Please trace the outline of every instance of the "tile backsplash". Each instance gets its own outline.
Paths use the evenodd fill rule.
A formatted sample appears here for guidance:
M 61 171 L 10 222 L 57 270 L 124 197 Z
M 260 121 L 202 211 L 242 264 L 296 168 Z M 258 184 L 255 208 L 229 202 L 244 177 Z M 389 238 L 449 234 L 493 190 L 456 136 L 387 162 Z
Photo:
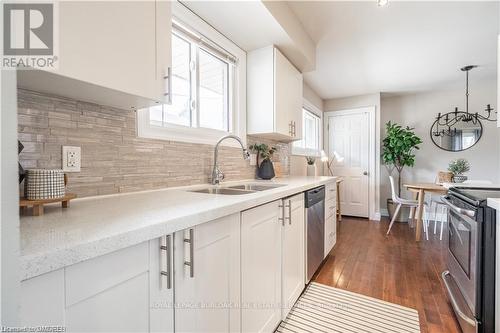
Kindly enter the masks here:
M 19 157 L 21 165 L 26 169 L 33 168 L 61 168 L 62 152 L 62 145 L 80 146 L 82 157 L 81 173 L 68 173 L 68 191 L 76 194 L 80 197 L 136 191 L 168 187 L 208 183 L 213 163 L 213 146 L 142 138 L 137 137 L 135 112 L 40 93 L 18 88 L 18 137 L 25 147 Z M 228 181 L 255 178 L 255 168 L 242 158 L 237 148 L 223 147 L 220 151 L 220 166 Z M 289 175 L 290 151 L 289 144 L 247 137 L 247 144 L 263 142 L 276 146 L 278 150 L 273 160 L 281 162 L 283 175 Z

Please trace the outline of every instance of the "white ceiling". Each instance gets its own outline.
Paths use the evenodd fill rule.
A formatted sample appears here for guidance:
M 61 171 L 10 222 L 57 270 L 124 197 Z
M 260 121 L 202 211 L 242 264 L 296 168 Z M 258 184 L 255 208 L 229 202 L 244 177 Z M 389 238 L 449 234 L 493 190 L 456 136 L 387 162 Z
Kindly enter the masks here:
M 494 77 L 496 73 L 496 59 L 499 11 L 497 2 L 402 2 L 390 1 L 388 6 L 378 8 L 375 1 L 360 2 L 306 1 L 288 3 L 309 35 L 317 44 L 316 70 L 305 74 L 305 81 L 324 99 L 379 92 L 394 93 L 404 93 L 437 89 L 447 85 L 454 85 L 464 80 L 463 74 L 458 68 L 468 64 L 475 64 L 481 66 L 470 73 L 474 80 Z

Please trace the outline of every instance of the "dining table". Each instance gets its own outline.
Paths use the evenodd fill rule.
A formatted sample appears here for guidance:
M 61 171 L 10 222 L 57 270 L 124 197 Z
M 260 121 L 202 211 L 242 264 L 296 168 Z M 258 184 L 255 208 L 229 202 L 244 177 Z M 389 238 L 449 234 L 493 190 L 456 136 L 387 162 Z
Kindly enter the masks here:
M 417 242 L 421 240 L 422 233 L 423 219 L 422 220 L 423 214 L 425 197 L 425 193 L 446 194 L 448 190 L 447 188 L 439 184 L 431 183 L 408 183 L 403 186 L 411 192 L 412 192 L 415 200 L 418 200 L 418 207 L 415 213 L 415 208 L 411 208 L 410 216 L 414 217 L 417 213 L 416 223 L 415 234 L 416 232 L 415 239 Z

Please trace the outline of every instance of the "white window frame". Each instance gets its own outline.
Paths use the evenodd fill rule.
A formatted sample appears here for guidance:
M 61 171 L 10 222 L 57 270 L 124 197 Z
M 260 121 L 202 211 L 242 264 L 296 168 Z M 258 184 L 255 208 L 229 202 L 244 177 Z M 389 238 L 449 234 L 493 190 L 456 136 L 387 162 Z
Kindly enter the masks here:
M 246 52 L 244 51 L 223 35 L 207 23 L 190 11 L 183 5 L 177 2 L 172 2 L 172 9 L 173 19 L 180 22 L 213 43 L 222 48 L 233 56 L 237 58 L 237 64 L 234 68 L 234 73 L 230 77 L 228 84 L 231 84 L 233 93 L 230 97 L 229 106 L 230 110 L 229 115 L 230 122 L 229 127 L 229 132 L 213 129 L 194 127 L 190 127 L 166 123 L 162 126 L 155 126 L 150 123 L 149 113 L 149 109 L 142 109 L 137 111 L 137 131 L 139 137 L 191 143 L 206 144 L 215 144 L 223 135 L 232 134 L 239 136 L 246 145 Z M 227 140 L 222 144 L 237 147 L 238 143 L 231 140 Z
M 307 156 L 314 156 L 319 157 L 322 149 L 323 149 L 323 111 L 307 100 L 305 98 L 303 101 L 303 109 L 319 117 L 318 130 L 318 149 L 312 149 L 308 148 L 296 147 L 292 142 L 292 155 Z M 303 138 L 305 134 L 303 131 Z M 302 118 L 302 124 L 304 121 Z

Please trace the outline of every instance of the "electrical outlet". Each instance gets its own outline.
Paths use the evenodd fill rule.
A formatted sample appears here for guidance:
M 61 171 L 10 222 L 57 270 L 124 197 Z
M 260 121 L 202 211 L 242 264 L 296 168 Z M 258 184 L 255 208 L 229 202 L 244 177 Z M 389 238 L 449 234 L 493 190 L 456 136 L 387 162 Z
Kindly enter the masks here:
M 70 172 L 80 172 L 81 166 L 81 148 L 72 146 L 62 146 L 62 167 L 63 171 Z

